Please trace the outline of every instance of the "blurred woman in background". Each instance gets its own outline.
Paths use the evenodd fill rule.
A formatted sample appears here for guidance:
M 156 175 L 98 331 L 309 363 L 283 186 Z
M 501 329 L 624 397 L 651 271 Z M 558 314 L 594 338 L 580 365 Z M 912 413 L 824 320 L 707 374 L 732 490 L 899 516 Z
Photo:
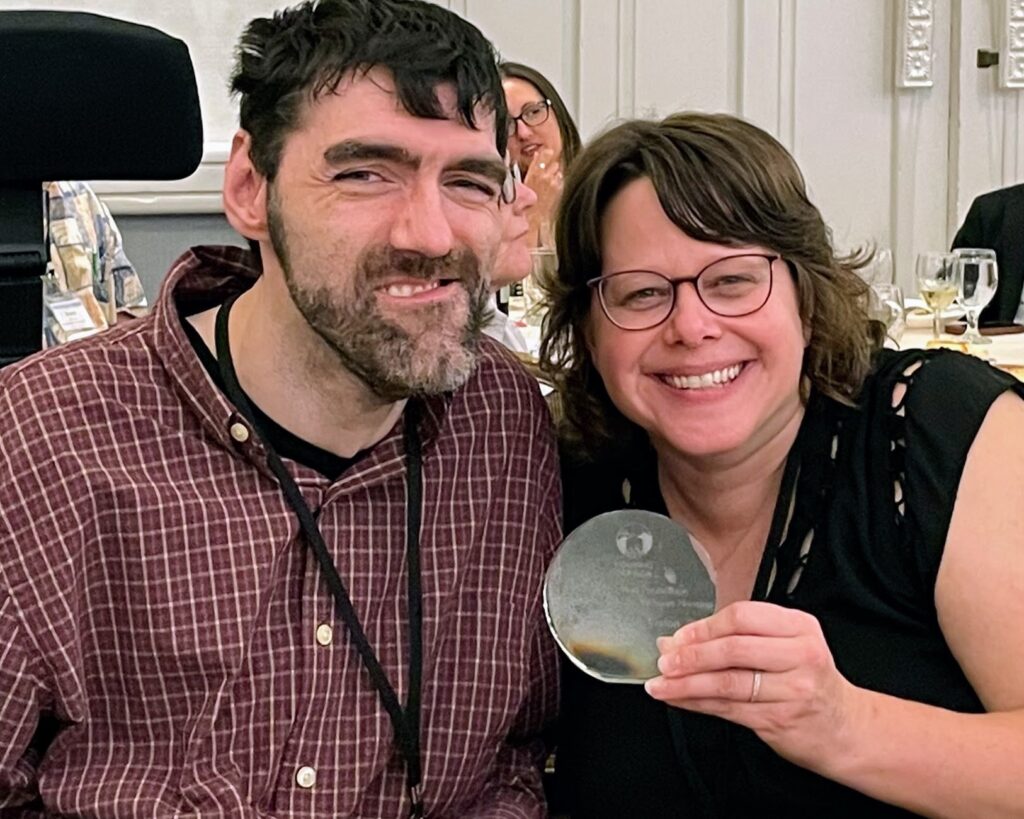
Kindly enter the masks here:
M 500 213 L 502 234 L 493 269 L 491 282 L 492 290 L 498 291 L 526 278 L 531 273 L 531 261 L 529 239 L 529 216 L 537 201 L 537 195 L 521 181 L 514 179 L 515 197 L 511 203 L 503 204 Z M 511 321 L 508 315 L 496 308 L 482 329 L 484 333 L 500 342 L 515 353 L 529 354 L 530 348 L 520 329 Z
M 562 189 L 564 176 L 581 147 L 579 133 L 562 99 L 552 84 L 538 71 L 520 63 L 506 62 L 500 66 L 510 119 L 509 149 L 513 161 L 519 165 L 524 183 L 536 193 L 538 201 L 530 213 L 530 242 L 533 247 L 552 246 L 551 225 Z

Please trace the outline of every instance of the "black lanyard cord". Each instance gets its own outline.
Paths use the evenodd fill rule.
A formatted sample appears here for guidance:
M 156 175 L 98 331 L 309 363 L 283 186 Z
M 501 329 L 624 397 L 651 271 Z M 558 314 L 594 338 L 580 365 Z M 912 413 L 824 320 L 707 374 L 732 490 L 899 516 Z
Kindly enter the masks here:
M 406 407 L 406 420 L 404 430 L 404 441 L 407 460 L 407 494 L 406 549 L 408 565 L 408 611 L 410 635 L 409 664 L 409 687 L 406 705 L 403 714 L 406 726 L 405 737 L 408 747 L 405 753 L 409 793 L 413 803 L 410 817 L 417 819 L 423 815 L 420 731 L 422 672 L 422 628 L 423 620 L 420 552 L 420 542 L 422 495 L 422 467 L 421 444 L 417 429 L 418 412 L 416 403 L 410 402 Z
M 406 548 L 408 567 L 408 610 L 410 634 L 409 687 L 406 706 L 402 708 L 397 695 L 367 638 L 344 583 L 338 572 L 312 512 L 291 475 L 259 426 L 249 400 L 239 385 L 228 342 L 228 317 L 234 297 L 223 304 L 216 318 L 216 342 L 218 363 L 228 397 L 252 426 L 266 448 L 268 465 L 277 478 L 287 501 L 296 515 L 305 538 L 315 556 L 334 599 L 336 614 L 345 624 L 391 722 L 406 767 L 407 787 L 411 802 L 410 819 L 419 819 L 424 813 L 421 782 L 420 723 L 422 674 L 422 598 L 419 539 L 421 522 L 422 480 L 420 439 L 418 434 L 416 405 L 410 401 L 405 410 L 404 441 L 407 463 Z

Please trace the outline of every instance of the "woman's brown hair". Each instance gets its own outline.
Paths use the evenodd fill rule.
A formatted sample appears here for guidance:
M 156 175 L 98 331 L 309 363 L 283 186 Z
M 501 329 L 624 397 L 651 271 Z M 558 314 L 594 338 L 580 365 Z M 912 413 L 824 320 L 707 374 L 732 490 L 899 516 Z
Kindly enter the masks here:
M 728 114 L 676 113 L 660 121 L 628 121 L 611 129 L 584 148 L 567 177 L 556 222 L 558 277 L 543 284 L 549 304 L 540 352 L 540 366 L 558 391 L 562 412 L 562 433 L 569 444 L 586 456 L 612 445 L 632 446 L 647 436 L 614 407 L 592 362 L 585 338 L 593 294 L 586 282 L 602 273 L 600 222 L 608 203 L 626 185 L 637 178 L 649 178 L 668 218 L 692 239 L 730 246 L 759 245 L 782 255 L 798 289 L 800 315 L 811 336 L 804 357 L 804 380 L 823 393 L 845 403 L 854 402 L 884 337 L 884 329 L 866 315 L 869 287 L 856 273 L 870 255 L 863 253 L 840 257 L 833 249 L 831 233 L 807 195 L 804 180 L 793 158 L 779 142 L 758 127 Z

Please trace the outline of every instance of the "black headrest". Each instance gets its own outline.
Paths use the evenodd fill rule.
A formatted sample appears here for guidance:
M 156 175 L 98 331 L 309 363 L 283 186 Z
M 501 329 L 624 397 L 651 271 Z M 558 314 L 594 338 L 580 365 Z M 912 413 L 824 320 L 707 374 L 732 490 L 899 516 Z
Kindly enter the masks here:
M 181 179 L 193 173 L 202 157 L 203 137 L 196 79 L 186 44 L 150 27 L 86 13 L 27 10 L 0 12 L 0 183 L 92 179 Z

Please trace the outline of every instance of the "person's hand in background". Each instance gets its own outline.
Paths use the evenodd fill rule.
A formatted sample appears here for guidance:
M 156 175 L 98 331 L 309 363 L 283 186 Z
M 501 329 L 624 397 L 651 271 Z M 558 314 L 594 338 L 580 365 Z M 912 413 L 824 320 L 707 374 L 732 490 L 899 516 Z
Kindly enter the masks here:
M 542 148 L 532 160 L 523 182 L 537 195 L 537 203 L 529 212 L 531 242 L 533 246 L 553 246 L 551 231 L 555 210 L 562 191 L 564 178 L 561 163 L 552 148 Z

